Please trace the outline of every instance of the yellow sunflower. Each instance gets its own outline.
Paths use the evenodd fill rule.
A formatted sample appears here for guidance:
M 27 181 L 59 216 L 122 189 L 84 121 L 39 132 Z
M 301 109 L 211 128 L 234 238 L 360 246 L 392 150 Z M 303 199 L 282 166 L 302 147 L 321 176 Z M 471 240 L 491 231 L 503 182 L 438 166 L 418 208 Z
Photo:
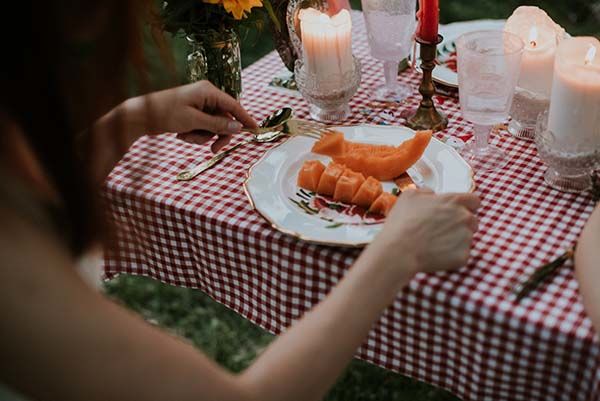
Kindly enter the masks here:
M 263 7 L 262 0 L 222 0 L 224 8 L 227 12 L 231 13 L 236 20 L 240 20 L 246 17 L 253 7 Z M 220 0 L 207 0 L 210 1 L 222 1 Z

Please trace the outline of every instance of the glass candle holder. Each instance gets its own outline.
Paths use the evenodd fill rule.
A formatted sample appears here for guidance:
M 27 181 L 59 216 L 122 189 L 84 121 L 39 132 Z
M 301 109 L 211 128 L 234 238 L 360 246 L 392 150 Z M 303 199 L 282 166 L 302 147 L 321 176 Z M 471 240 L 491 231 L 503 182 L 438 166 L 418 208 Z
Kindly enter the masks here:
M 508 126 L 508 131 L 517 138 L 532 141 L 535 139 L 536 124 L 539 116 L 543 113 L 548 110 L 550 104 L 550 100 L 547 96 L 540 94 L 521 88 L 516 88 L 510 113 L 511 119 Z
M 309 110 L 311 118 L 317 121 L 327 123 L 332 123 L 344 121 L 350 116 L 351 112 L 348 102 L 354 95 L 360 85 L 361 79 L 361 62 L 355 57 L 353 57 L 354 67 L 345 73 L 321 74 L 309 73 L 302 60 L 296 60 L 295 75 L 298 88 L 304 98 L 309 104 Z
M 561 191 L 578 193 L 588 190 L 592 187 L 592 173 L 600 167 L 600 144 L 587 142 L 581 143 L 560 141 L 548 128 L 548 112 L 544 112 L 539 116 L 535 132 L 535 139 L 540 159 L 548 166 L 544 178 L 545 182 L 550 186 Z

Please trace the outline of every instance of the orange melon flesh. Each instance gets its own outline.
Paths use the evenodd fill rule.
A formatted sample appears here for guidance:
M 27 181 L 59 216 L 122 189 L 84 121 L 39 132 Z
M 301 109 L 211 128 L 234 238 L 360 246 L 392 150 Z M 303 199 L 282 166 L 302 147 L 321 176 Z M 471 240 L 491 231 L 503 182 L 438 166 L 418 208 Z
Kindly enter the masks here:
M 325 170 L 325 165 L 321 162 L 317 160 L 307 160 L 303 165 L 298 175 L 297 181 L 297 185 L 300 187 L 310 191 L 316 192 L 318 187 L 319 182 L 322 175 Z
M 381 182 L 376 179 L 372 177 L 368 177 L 360 187 L 357 192 L 352 199 L 351 203 L 362 207 L 368 209 L 371 205 L 379 196 L 383 192 L 383 188 Z
M 432 131 L 419 131 L 413 138 L 402 143 L 392 152 L 388 149 L 379 149 L 368 147 L 361 147 L 353 149 L 341 155 L 336 156 L 332 156 L 333 160 L 344 165 L 353 170 L 375 178 L 381 181 L 385 181 L 394 179 L 402 174 L 419 160 L 423 154 L 431 139 Z
M 374 201 L 369 210 L 369 212 L 376 213 L 380 214 L 387 217 L 398 198 L 394 195 L 389 193 L 384 192 Z
M 346 153 L 351 153 L 356 151 L 363 152 L 368 152 L 369 155 L 374 156 L 385 156 L 394 153 L 397 149 L 397 147 L 388 145 L 377 145 L 361 143 L 356 143 L 347 141 L 346 146 L 345 144 Z
M 342 175 L 338 179 L 333 196 L 333 200 L 346 203 L 351 203 L 354 196 L 365 181 L 364 176 L 360 173 L 355 172 L 347 168 Z
M 345 141 L 343 133 L 336 131 L 332 131 L 334 132 L 324 134 L 319 141 L 314 144 L 312 148 L 312 152 L 323 155 L 330 156 L 340 155 L 346 153 L 346 145 L 347 141 Z
M 337 182 L 340 177 L 343 173 L 345 169 L 343 165 L 333 162 L 331 162 L 322 174 L 318 184 L 316 192 L 322 195 L 326 195 L 331 196 L 334 194 Z

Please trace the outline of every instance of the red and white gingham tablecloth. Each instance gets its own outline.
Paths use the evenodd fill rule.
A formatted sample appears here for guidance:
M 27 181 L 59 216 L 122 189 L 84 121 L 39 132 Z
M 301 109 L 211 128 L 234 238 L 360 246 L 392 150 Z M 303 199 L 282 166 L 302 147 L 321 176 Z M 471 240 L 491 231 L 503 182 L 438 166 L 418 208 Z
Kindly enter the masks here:
M 543 184 L 543 168 L 533 144 L 514 139 L 504 131 L 493 136 L 492 142 L 509 154 L 510 162 L 504 170 L 477 176 L 477 191 L 482 197 L 480 224 L 468 266 L 457 272 L 417 276 L 383 314 L 356 355 L 361 359 L 450 390 L 465 400 L 570 400 L 600 400 L 599 347 L 589 319 L 585 315 L 571 266 L 563 267 L 558 276 L 518 305 L 510 291 L 518 279 L 573 245 L 593 208 L 590 197 L 558 192 Z M 272 333 L 280 333 L 327 294 L 357 257 L 358 250 L 313 245 L 276 231 L 252 209 L 241 187 L 248 169 L 272 144 L 249 145 L 190 182 L 178 182 L 175 177 L 180 170 L 212 156 L 208 147 L 186 144 L 170 136 L 142 137 L 112 172 L 104 189 L 108 217 L 117 227 L 115 241 L 106 253 L 105 271 L 108 278 L 120 273 L 144 275 L 175 285 L 196 288 Z M 267 87 L 269 80 L 284 67 L 276 54 L 271 53 L 245 70 L 243 103 L 258 120 L 281 106 L 291 106 L 299 117 L 307 117 L 307 105 L 300 97 Z M 362 60 L 363 82 L 351 105 L 354 113 L 349 124 L 386 121 L 369 99 L 369 91 L 383 78 L 380 62 L 370 58 L 362 15 L 358 12 L 353 13 L 354 54 Z M 469 139 L 472 126 L 461 118 L 457 100 L 438 98 L 439 106 L 450 118 L 449 128 L 438 137 Z M 400 111 L 417 104 L 417 93 L 407 103 L 392 111 L 392 124 L 401 124 Z M 417 87 L 420 76 L 408 70 L 398 78 Z

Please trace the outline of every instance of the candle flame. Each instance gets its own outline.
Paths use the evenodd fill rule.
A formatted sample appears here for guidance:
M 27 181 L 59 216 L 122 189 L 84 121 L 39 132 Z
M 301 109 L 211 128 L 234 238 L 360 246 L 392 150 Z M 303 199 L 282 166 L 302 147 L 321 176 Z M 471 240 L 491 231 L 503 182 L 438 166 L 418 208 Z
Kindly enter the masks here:
M 529 36 L 529 42 L 532 47 L 536 47 L 537 46 L 538 34 L 538 30 L 536 26 L 535 25 L 530 29 Z
M 585 65 L 589 65 L 592 64 L 595 58 L 597 51 L 596 47 L 590 44 L 589 47 L 589 48 L 585 57 L 584 63 Z

